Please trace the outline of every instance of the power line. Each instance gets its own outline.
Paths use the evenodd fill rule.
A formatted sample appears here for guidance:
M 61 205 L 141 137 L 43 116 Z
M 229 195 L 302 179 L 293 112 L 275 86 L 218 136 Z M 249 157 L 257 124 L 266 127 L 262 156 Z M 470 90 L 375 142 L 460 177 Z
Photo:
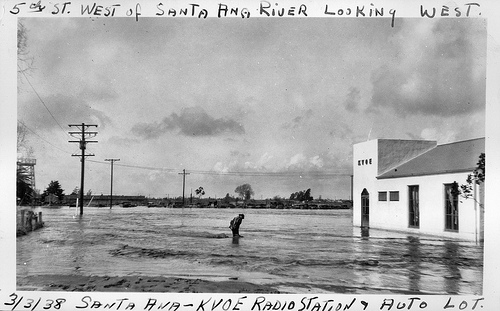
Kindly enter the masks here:
M 87 143 L 97 143 L 97 141 L 86 140 L 92 138 L 94 138 L 97 134 L 97 132 L 91 131 L 85 131 L 90 127 L 97 127 L 97 125 L 88 125 L 84 123 L 80 124 L 69 124 L 69 127 L 75 127 L 81 131 L 77 131 L 79 132 L 73 131 L 69 132 L 70 136 L 79 139 L 76 141 L 68 141 L 70 142 L 79 143 L 81 151 L 81 155 L 74 154 L 71 156 L 79 156 L 81 161 L 81 175 L 80 198 L 80 215 L 83 215 L 83 201 L 84 195 L 83 197 L 84 189 L 84 166 L 86 156 L 94 156 L 94 154 L 88 154 L 85 152 Z
M 182 194 L 183 192 L 182 198 L 183 196 L 183 205 L 185 205 L 185 179 L 186 175 L 188 175 L 191 173 L 186 173 L 186 171 L 184 168 L 182 173 L 178 173 L 179 175 L 183 175 L 183 190 Z
M 114 162 L 119 161 L 120 161 L 120 159 L 112 158 L 108 159 L 105 159 L 105 161 L 107 161 L 111 162 L 111 181 L 110 198 L 110 209 L 112 208 L 113 196 L 113 166 Z
M 325 177 L 332 176 L 330 177 L 339 176 L 349 176 L 353 173 L 345 172 L 321 172 L 313 171 L 305 172 L 307 171 L 297 172 L 252 172 L 244 171 L 240 172 L 236 171 L 225 172 L 205 171 L 201 171 L 191 170 L 189 171 L 196 174 L 217 175 L 232 175 L 255 176 L 271 176 L 280 177 L 303 176 L 312 176 Z
M 348 177 L 352 175 L 352 172 L 346 171 L 328 172 L 330 171 L 316 171 L 308 172 L 304 171 L 288 172 L 262 172 L 240 171 L 232 171 L 224 172 L 201 170 L 190 170 L 190 173 L 194 175 L 230 176 L 261 177 L 310 177 L 323 178 L 344 177 Z M 127 168 L 157 171 L 169 173 L 177 173 L 179 169 L 175 168 L 171 168 L 147 166 L 119 163 L 115 163 L 114 165 Z M 56 146 L 36 133 L 36 132 L 27 126 L 22 121 L 18 121 L 41 140 L 59 150 L 66 153 L 72 153 Z M 88 162 L 107 165 L 108 163 L 102 161 L 92 160 L 89 159 Z
M 37 96 L 39 100 L 43 105 L 48 112 L 52 118 L 65 134 L 67 136 L 66 131 L 56 119 L 49 109 L 46 105 L 45 103 L 30 81 L 27 77 L 23 70 L 21 69 L 19 65 L 17 65 L 20 71 L 23 75 L 28 83 L 30 85 L 34 92 Z
M 280 177 L 290 177 L 299 176 L 307 177 L 311 176 L 316 177 L 332 177 L 343 176 L 347 177 L 352 175 L 352 173 L 347 171 L 339 172 L 304 172 L 306 171 L 298 172 L 260 172 L 238 171 L 223 172 L 198 170 L 189 170 L 190 174 L 201 175 L 240 176 L 252 176 L 259 177 L 257 176 Z M 134 168 L 141 169 L 174 173 L 178 171 L 178 169 L 165 168 L 159 167 L 142 166 L 127 164 L 116 164 L 114 165 L 130 168 Z M 93 161 L 89 160 L 89 161 L 99 163 L 103 162 Z
M 27 129 L 40 139 L 46 143 L 59 150 L 66 153 L 72 153 L 70 152 L 62 149 L 56 146 L 49 141 L 45 139 L 38 134 L 33 130 L 30 128 L 23 122 L 19 120 L 17 122 L 21 124 Z
M 179 169 L 175 169 L 156 167 L 143 166 L 128 164 L 115 164 L 118 166 L 126 167 L 131 168 L 135 168 L 149 170 L 161 171 L 170 172 L 177 172 L 178 170 Z M 91 162 L 95 162 L 97 161 L 93 161 Z
M 240 172 L 236 171 L 228 172 L 204 171 L 200 170 L 190 170 L 191 174 L 222 176 L 244 176 L 257 177 L 261 176 L 268 177 L 312 177 L 321 178 L 351 176 L 352 172 L 246 172 L 244 171 Z M 17 66 L 34 92 L 39 100 L 43 105 L 52 118 L 61 129 L 67 135 L 66 131 L 56 119 L 24 72 L 18 64 Z M 124 167 L 158 171 L 167 172 L 174 172 L 178 170 L 176 169 L 143 166 L 122 164 L 115 164 Z M 27 128 L 31 132 L 43 141 L 62 152 L 69 153 L 68 151 L 61 149 L 39 135 L 20 120 L 17 121 Z M 85 156 L 94 156 L 81 154 L 82 167 Z M 104 162 L 98 161 L 94 161 L 88 160 L 91 162 L 105 164 Z M 74 135 L 76 133 L 70 133 L 70 135 Z M 186 174 L 184 169 L 184 179 Z M 90 143 L 95 141 L 86 141 Z M 83 204 L 83 200 L 81 200 L 81 204 Z M 97 126 L 95 125 L 87 125 L 90 126 Z M 82 170 L 82 177 L 83 175 L 83 168 Z M 82 146 L 79 147 L 83 150 Z

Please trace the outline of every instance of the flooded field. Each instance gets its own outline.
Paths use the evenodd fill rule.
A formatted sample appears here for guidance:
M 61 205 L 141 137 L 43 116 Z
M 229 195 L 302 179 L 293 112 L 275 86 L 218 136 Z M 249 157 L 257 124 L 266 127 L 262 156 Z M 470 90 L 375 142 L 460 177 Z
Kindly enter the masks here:
M 44 228 L 17 239 L 17 277 L 52 274 L 114 276 L 169 276 L 215 280 L 236 279 L 257 284 L 268 284 L 286 293 L 344 293 L 365 294 L 398 293 L 405 294 L 416 293 L 476 295 L 482 294 L 483 263 L 483 247 L 470 242 L 449 241 L 429 236 L 409 236 L 401 233 L 373 230 L 363 232 L 358 228 L 352 228 L 352 210 L 315 210 L 147 208 L 142 206 L 130 208 L 85 208 L 83 217 L 78 216 L 75 208 L 63 207 L 56 209 L 37 208 L 43 212 Z M 246 215 L 239 232 L 245 237 L 234 240 L 228 227 L 230 220 L 240 212 Z

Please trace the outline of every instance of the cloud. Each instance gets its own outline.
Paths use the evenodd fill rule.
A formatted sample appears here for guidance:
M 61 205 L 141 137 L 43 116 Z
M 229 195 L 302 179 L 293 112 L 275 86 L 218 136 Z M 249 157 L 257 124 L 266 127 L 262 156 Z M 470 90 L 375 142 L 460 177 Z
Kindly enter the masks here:
M 83 99 L 90 102 L 97 102 L 104 103 L 112 101 L 118 97 L 115 91 L 103 85 L 90 85 L 86 84 L 83 88 L 82 92 L 77 96 Z M 95 84 L 100 82 L 100 81 Z
M 303 124 L 305 122 L 312 117 L 313 113 L 312 109 L 309 109 L 305 111 L 304 110 L 303 114 L 294 118 L 293 118 L 291 122 L 288 122 L 282 125 L 282 128 L 286 129 L 297 128 Z
M 213 166 L 212 170 L 216 172 L 222 173 L 226 173 L 230 170 L 228 166 L 219 161 Z
M 138 123 L 132 127 L 132 131 L 135 135 L 140 136 L 146 139 L 151 139 L 156 138 L 167 132 L 178 131 L 179 134 L 187 136 L 216 136 L 225 133 L 231 133 L 240 135 L 245 133 L 244 127 L 238 122 L 232 119 L 219 118 L 217 119 L 209 115 L 200 107 L 184 108 L 180 115 L 173 113 L 169 116 L 165 117 L 161 122 L 143 123 Z
M 345 109 L 351 112 L 357 112 L 358 108 L 359 102 L 361 98 L 359 89 L 355 87 L 350 87 L 346 98 L 344 102 Z
M 122 137 L 118 136 L 114 135 L 116 136 L 111 136 L 108 140 L 108 142 L 115 145 L 127 147 L 131 145 L 132 144 L 140 143 L 141 141 L 142 140 L 126 137 Z
M 232 157 L 249 157 L 251 154 L 248 152 L 246 152 L 244 153 L 238 150 L 233 150 L 229 152 Z
M 405 21 L 403 28 L 393 39 L 395 43 L 394 57 L 385 61 L 382 65 L 372 71 L 371 80 L 373 90 L 371 105 L 368 111 L 376 111 L 384 107 L 392 109 L 401 116 L 416 114 L 423 115 L 451 116 L 467 114 L 484 109 L 485 103 L 485 77 L 486 29 L 483 21 L 479 20 L 474 22 L 464 23 L 457 20 L 443 20 L 432 22 L 426 21 Z
M 291 157 L 287 165 L 287 169 L 291 170 L 298 169 L 304 170 L 305 169 L 309 170 L 310 169 L 316 169 L 321 168 L 324 166 L 324 162 L 322 158 L 318 155 L 307 158 L 304 154 L 300 153 L 297 154 Z
M 341 120 L 336 120 L 336 122 L 331 126 L 333 127 L 329 132 L 328 134 L 333 137 L 339 139 L 351 142 L 352 141 L 353 131 L 350 125 L 347 124 Z
M 324 163 L 320 156 L 318 155 L 315 156 L 310 158 L 309 161 L 312 165 L 319 168 L 323 167 Z
M 44 130 L 50 130 L 61 127 L 64 129 L 70 124 L 78 124 L 83 123 L 96 124 L 102 128 L 111 122 L 110 118 L 103 112 L 93 108 L 84 100 L 79 96 L 70 96 L 59 94 L 45 97 L 43 101 L 44 105 L 37 99 L 35 99 L 27 105 L 20 105 L 20 115 L 22 115 L 24 120 L 29 126 Z
M 267 164 L 270 164 L 274 162 L 275 158 L 276 157 L 271 154 L 270 154 L 267 152 L 265 152 L 260 158 L 257 162 L 257 167 L 266 167 Z
M 301 153 L 300 153 L 291 157 L 289 163 L 289 167 L 301 167 L 307 160 L 307 158 Z
M 422 139 L 427 140 L 436 140 L 439 142 L 449 142 L 456 141 L 456 136 L 454 131 L 450 130 L 431 128 L 426 128 L 422 130 L 420 135 Z
M 326 159 L 326 161 L 322 155 L 307 156 L 302 153 L 298 153 L 292 156 L 278 155 L 266 152 L 261 155 L 257 156 L 252 159 L 245 159 L 241 157 L 238 159 L 234 159 L 228 162 L 218 161 L 213 165 L 212 170 L 223 173 L 232 172 L 271 172 L 275 173 L 301 171 L 319 171 L 325 168 L 325 162 L 331 162 L 334 160 Z

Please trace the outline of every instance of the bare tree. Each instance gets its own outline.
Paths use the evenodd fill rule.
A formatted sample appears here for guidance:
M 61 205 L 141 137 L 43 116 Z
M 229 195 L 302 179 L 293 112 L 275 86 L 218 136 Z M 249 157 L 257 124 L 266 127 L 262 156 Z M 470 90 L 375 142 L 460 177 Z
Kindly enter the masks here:
M 27 30 L 21 20 L 18 21 L 17 38 L 18 81 L 22 81 L 19 77 L 26 74 L 26 72 L 33 68 L 33 58 L 29 56 L 28 52 L 27 37 Z M 31 187 L 31 177 L 26 172 L 25 168 L 18 166 L 17 171 L 16 183 L 17 191 L 17 196 L 19 199 L 21 204 L 31 201 L 36 194 L 36 190 Z M 17 126 L 17 152 L 22 154 L 25 157 L 31 157 L 33 153 L 33 149 L 30 145 L 29 147 L 27 138 L 28 130 L 22 122 L 18 121 Z
M 17 37 L 17 49 L 18 69 L 18 73 L 25 73 L 33 69 L 33 64 L 34 62 L 33 57 L 29 57 L 28 46 L 28 31 L 22 21 L 23 20 L 18 20 Z
M 18 80 L 22 82 L 21 76 L 25 74 L 33 69 L 33 57 L 29 57 L 28 46 L 28 31 L 20 18 L 17 24 L 17 50 Z M 22 122 L 18 121 L 17 128 L 17 151 L 24 154 L 24 156 L 29 157 L 34 153 L 32 147 L 28 146 L 28 142 L 27 138 L 28 130 Z

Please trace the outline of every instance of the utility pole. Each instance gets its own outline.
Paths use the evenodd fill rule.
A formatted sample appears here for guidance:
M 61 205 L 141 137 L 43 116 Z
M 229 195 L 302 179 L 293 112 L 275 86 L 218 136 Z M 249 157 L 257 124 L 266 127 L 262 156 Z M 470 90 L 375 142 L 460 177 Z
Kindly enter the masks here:
M 120 161 L 120 159 L 116 159 L 110 158 L 112 159 L 105 159 L 105 161 L 110 161 L 111 163 L 111 182 L 110 199 L 110 209 L 112 208 L 113 196 L 113 166 L 114 162 L 119 161 Z
M 86 131 L 90 127 L 97 127 L 97 125 L 90 125 L 83 123 L 79 124 L 69 124 L 69 127 L 75 127 L 80 131 L 70 131 L 69 134 L 73 137 L 79 139 L 75 141 L 68 141 L 70 142 L 79 143 L 79 147 L 81 151 L 81 155 L 75 154 L 71 155 L 80 157 L 81 165 L 81 173 L 80 196 L 79 202 L 80 208 L 80 215 L 83 215 L 84 179 L 85 157 L 90 156 L 94 156 L 94 154 L 86 154 L 85 149 L 86 151 L 86 143 L 97 143 L 97 141 L 86 140 L 93 138 L 98 134 L 94 131 Z
M 183 207 L 185 204 L 185 176 L 190 174 L 191 173 L 186 173 L 186 171 L 184 168 L 182 173 L 178 173 L 179 175 L 183 175 Z

